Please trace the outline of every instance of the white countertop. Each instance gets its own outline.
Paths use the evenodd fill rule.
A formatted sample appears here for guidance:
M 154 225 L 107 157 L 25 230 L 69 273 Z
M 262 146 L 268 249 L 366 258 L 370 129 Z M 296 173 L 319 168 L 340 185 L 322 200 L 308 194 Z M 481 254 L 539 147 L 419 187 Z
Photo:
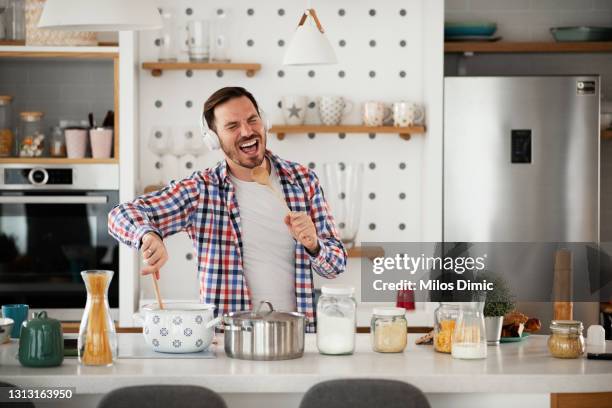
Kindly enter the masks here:
M 84 394 L 104 393 L 123 386 L 147 384 L 190 384 L 206 386 L 220 393 L 302 393 L 318 382 L 337 378 L 362 377 L 396 379 L 413 384 L 428 393 L 518 393 L 595 392 L 612 391 L 612 361 L 595 361 L 584 358 L 571 360 L 555 359 L 549 355 L 546 346 L 547 336 L 531 336 L 521 343 L 511 343 L 489 348 L 487 360 L 462 361 L 454 359 L 449 355 L 434 352 L 431 346 L 416 346 L 413 341 L 419 336 L 410 334 L 406 352 L 398 354 L 382 354 L 371 351 L 369 334 L 358 334 L 356 352 L 348 356 L 324 356 L 317 352 L 315 335 L 307 334 L 304 357 L 294 360 L 262 362 L 237 360 L 226 357 L 222 347 L 223 336 L 218 337 L 220 344 L 215 346 L 217 359 L 118 359 L 112 367 L 87 367 L 79 365 L 76 358 L 66 358 L 62 366 L 53 368 L 23 368 L 16 359 L 17 342 L 0 345 L 0 381 L 8 381 L 23 387 L 76 387 L 76 392 Z M 140 334 L 119 334 L 128 337 L 129 341 L 144 341 Z M 612 350 L 612 342 L 608 342 L 608 350 Z

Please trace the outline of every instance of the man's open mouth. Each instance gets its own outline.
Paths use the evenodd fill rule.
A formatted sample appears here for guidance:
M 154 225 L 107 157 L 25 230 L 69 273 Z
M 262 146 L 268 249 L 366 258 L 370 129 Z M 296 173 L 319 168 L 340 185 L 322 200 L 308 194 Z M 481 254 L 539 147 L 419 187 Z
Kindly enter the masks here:
M 253 154 L 257 153 L 259 145 L 259 140 L 255 138 L 248 141 L 244 142 L 239 145 L 239 149 L 245 153 L 250 155 Z

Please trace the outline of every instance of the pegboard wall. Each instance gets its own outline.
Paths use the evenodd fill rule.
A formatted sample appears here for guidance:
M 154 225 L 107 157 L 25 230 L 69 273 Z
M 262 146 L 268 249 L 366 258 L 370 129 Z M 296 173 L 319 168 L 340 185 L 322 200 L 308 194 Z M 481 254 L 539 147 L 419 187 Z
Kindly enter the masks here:
M 188 21 L 213 18 L 219 8 L 223 8 L 229 17 L 230 31 L 230 56 L 233 62 L 261 63 L 262 69 L 249 79 L 243 71 L 164 71 L 162 77 L 154 77 L 146 70 L 139 71 L 140 191 L 147 185 L 189 175 L 195 170 L 215 165 L 222 157 L 221 152 L 211 152 L 201 147 L 198 124 L 203 103 L 212 92 L 224 86 L 243 86 L 251 91 L 273 124 L 283 124 L 280 102 L 285 95 L 305 95 L 311 102 L 324 95 L 340 95 L 350 100 L 355 108 L 343 119 L 343 124 L 361 124 L 361 108 L 364 101 L 375 100 L 390 103 L 402 100 L 423 104 L 423 65 L 421 61 L 423 50 L 423 0 L 387 0 L 380 2 L 357 0 L 312 1 L 312 6 L 316 9 L 339 60 L 338 65 L 302 67 L 282 66 L 282 59 L 306 3 L 302 1 L 272 0 L 262 2 L 250 0 L 203 1 L 159 1 L 159 8 L 172 10 L 178 32 L 183 30 Z M 288 135 L 282 141 L 269 133 L 268 148 L 282 157 L 308 165 L 321 175 L 321 165 L 327 162 L 364 163 L 362 211 L 357 241 L 416 241 L 420 239 L 421 152 L 425 135 L 414 135 L 408 142 L 393 134 L 310 134 Z M 180 285 L 164 285 L 167 298 L 197 298 L 196 268 L 191 243 L 185 233 L 166 240 L 172 258 L 164 269 L 179 274 L 194 287 L 189 293 Z M 156 32 L 141 32 L 139 39 L 139 62 L 157 61 L 159 49 Z M 358 283 L 359 279 L 359 260 L 351 260 L 343 281 Z M 310 103 L 305 123 L 320 123 L 315 104 Z M 174 147 L 163 146 L 165 138 L 172 138 Z M 179 53 L 179 60 L 187 61 L 188 56 Z

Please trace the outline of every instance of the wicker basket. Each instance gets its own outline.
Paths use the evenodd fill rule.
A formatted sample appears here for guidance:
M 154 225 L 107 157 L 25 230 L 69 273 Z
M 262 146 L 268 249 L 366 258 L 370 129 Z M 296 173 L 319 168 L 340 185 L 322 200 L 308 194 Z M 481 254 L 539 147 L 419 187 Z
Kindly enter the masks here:
M 41 29 L 37 28 L 38 23 L 44 7 L 45 0 L 26 0 L 25 18 L 26 22 L 26 45 L 71 46 L 93 46 L 97 45 L 96 32 L 84 32 L 59 30 Z

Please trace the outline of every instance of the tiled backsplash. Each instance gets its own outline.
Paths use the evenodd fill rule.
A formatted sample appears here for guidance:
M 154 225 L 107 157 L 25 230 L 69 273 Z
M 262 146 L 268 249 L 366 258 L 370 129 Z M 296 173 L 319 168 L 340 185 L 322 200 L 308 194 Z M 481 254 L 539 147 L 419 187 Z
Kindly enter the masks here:
M 13 124 L 18 125 L 19 111 L 41 111 L 45 114 L 43 122 L 45 131 L 51 126 L 59 125 L 59 119 L 86 120 L 89 112 L 93 112 L 98 124 L 102 121 L 107 110 L 112 110 L 114 105 L 113 83 L 113 61 L 51 60 L 43 60 L 16 59 L 9 61 L 4 61 L 0 66 L 0 94 L 14 96 L 12 107 L 14 119 Z

